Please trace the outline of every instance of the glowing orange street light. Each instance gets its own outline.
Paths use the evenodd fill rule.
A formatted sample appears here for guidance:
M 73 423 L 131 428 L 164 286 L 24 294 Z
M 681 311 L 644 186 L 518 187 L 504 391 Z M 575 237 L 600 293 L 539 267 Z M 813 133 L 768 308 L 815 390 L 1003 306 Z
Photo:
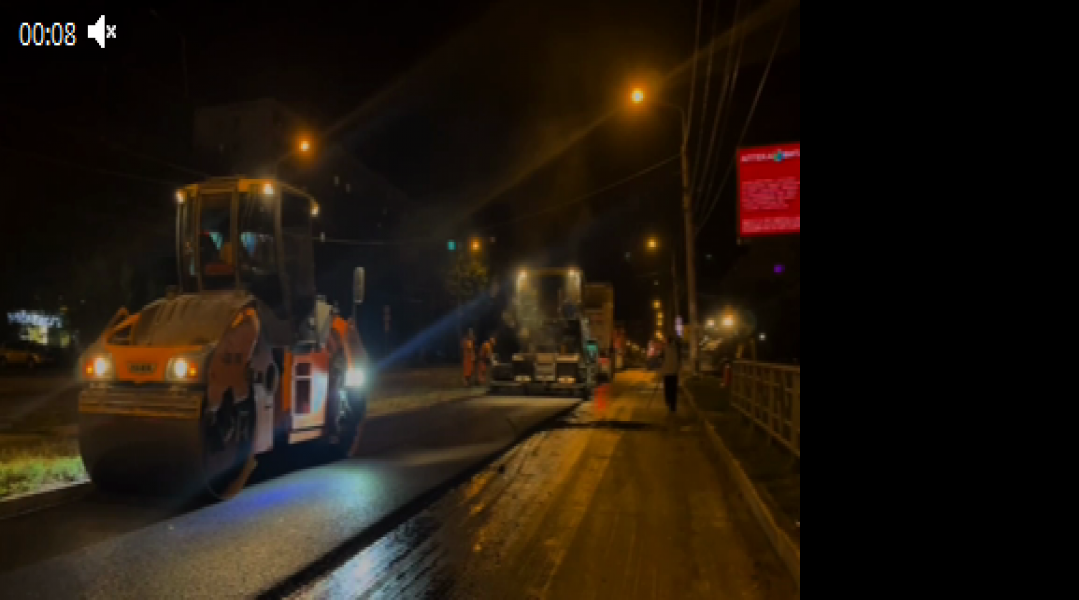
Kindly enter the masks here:
M 311 145 L 309 141 L 305 139 L 300 142 L 299 147 L 300 151 L 303 152 L 308 152 L 310 149 Z
M 639 103 L 643 102 L 644 98 L 644 92 L 639 88 L 635 88 L 631 94 L 631 98 L 634 103 Z

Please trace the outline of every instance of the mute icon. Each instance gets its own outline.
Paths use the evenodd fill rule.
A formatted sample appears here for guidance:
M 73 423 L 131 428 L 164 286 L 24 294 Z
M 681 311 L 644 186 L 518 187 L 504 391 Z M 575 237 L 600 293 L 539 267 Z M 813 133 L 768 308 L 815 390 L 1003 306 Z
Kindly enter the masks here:
M 97 22 L 88 26 L 88 37 L 96 41 L 101 48 L 105 48 L 105 39 L 116 39 L 116 25 L 110 25 L 106 24 L 104 15 L 101 15 Z

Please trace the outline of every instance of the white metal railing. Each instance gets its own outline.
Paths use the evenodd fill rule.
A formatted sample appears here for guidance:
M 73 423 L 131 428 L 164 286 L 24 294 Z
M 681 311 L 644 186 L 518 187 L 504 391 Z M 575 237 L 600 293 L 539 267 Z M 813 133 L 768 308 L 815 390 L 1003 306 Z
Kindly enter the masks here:
M 738 411 L 768 435 L 770 440 L 775 441 L 800 459 L 800 366 L 796 366 L 746 361 L 736 361 L 733 366 L 731 386 L 731 405 Z

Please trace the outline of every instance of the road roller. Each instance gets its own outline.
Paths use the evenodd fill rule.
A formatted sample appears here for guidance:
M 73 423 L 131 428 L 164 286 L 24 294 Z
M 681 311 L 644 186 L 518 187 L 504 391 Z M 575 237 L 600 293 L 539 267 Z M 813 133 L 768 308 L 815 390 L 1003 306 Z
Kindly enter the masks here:
M 301 444 L 342 457 L 354 455 L 366 413 L 367 358 L 354 322 L 364 291 L 363 267 L 353 270 L 351 315 L 348 319 L 316 292 L 312 228 L 319 204 L 308 193 L 277 180 L 229 177 L 189 185 L 177 191 L 176 246 L 179 284 L 134 314 L 122 307 L 80 359 L 79 440 L 83 462 L 95 486 L 114 491 L 149 490 L 225 499 L 238 493 L 255 467 L 256 456 Z

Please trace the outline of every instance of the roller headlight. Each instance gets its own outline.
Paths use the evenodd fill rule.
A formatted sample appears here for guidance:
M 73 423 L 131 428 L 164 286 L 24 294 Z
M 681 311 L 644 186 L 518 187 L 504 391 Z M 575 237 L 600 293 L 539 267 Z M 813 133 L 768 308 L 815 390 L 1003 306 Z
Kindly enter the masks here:
M 347 370 L 345 377 L 345 386 L 352 389 L 361 388 L 366 385 L 366 373 L 361 367 L 354 367 Z
M 180 356 L 172 359 L 168 364 L 166 372 L 166 379 L 169 381 L 182 383 L 199 381 L 202 375 L 202 365 L 204 361 L 204 357 L 200 356 Z
M 111 379 L 114 374 L 114 367 L 112 357 L 106 354 L 97 354 L 90 357 L 86 362 L 83 369 L 83 376 L 89 380 L 102 380 Z

